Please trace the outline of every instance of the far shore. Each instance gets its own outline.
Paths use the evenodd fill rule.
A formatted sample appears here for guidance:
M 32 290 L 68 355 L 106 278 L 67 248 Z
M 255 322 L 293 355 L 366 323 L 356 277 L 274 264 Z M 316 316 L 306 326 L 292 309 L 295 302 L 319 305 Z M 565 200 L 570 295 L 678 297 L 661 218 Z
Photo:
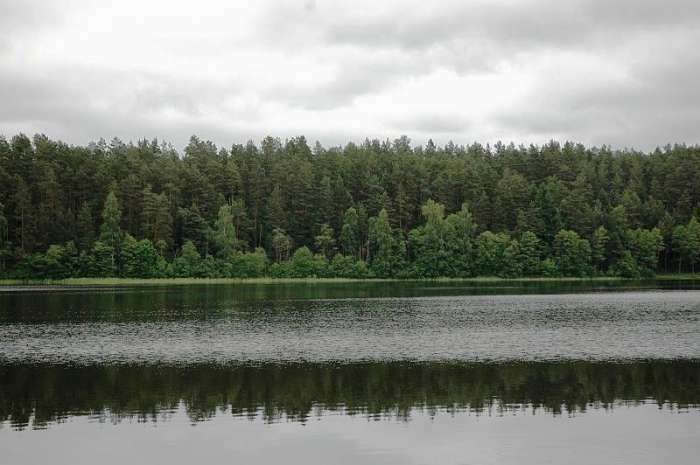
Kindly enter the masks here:
M 151 278 L 147 279 L 131 278 L 73 278 L 58 280 L 24 280 L 0 279 L 0 287 L 15 286 L 142 286 L 222 284 L 339 284 L 362 283 L 411 283 L 432 282 L 476 284 L 483 283 L 542 283 L 555 284 L 559 283 L 612 282 L 643 282 L 666 281 L 700 281 L 700 273 L 692 274 L 683 274 L 661 274 L 651 278 L 630 278 L 599 276 L 595 277 L 534 277 L 506 278 L 494 277 L 399 279 L 371 278 L 354 279 L 350 278 L 273 278 L 269 277 L 257 278 Z

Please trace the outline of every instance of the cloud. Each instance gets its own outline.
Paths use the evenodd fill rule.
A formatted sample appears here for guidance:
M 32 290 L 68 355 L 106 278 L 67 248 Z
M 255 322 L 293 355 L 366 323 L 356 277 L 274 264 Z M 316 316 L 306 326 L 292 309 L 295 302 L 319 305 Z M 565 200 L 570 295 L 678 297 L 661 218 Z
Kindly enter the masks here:
M 508 132 L 543 137 L 567 137 L 591 144 L 621 146 L 634 146 L 648 149 L 674 142 L 699 143 L 697 129 L 700 125 L 700 89 L 693 84 L 700 75 L 700 55 L 687 53 L 700 39 L 700 32 L 670 36 L 663 42 L 643 40 L 620 53 L 630 53 L 629 48 L 641 50 L 646 59 L 626 60 L 621 56 L 615 65 L 604 67 L 606 60 L 579 58 L 579 65 L 568 71 L 561 71 L 561 62 L 576 63 L 576 58 L 569 56 L 553 62 L 538 72 L 540 79 L 519 99 L 510 102 L 499 110 L 494 118 Z
M 670 28 L 695 28 L 700 14 L 700 4 L 693 0 L 672 0 L 661 2 L 654 0 L 621 0 L 612 2 L 605 0 L 572 0 L 564 2 L 543 0 L 521 1 L 484 1 L 472 2 L 441 2 L 440 7 L 423 2 L 396 6 L 393 14 L 375 15 L 360 7 L 352 13 L 331 20 L 325 29 L 325 35 L 330 42 L 377 48 L 423 49 L 461 41 L 476 41 L 477 45 L 487 42 L 499 44 L 504 49 L 521 50 L 533 47 L 565 47 L 583 44 L 588 39 L 600 36 L 624 39 L 624 35 Z
M 464 134 L 470 125 L 469 121 L 463 116 L 459 114 L 449 113 L 435 113 L 431 114 L 422 114 L 400 118 L 389 122 L 389 125 L 398 132 L 409 133 L 421 133 L 422 137 L 441 136 L 445 134 Z
M 670 142 L 698 143 L 700 55 L 695 51 L 700 40 L 700 2 L 693 0 L 569 0 L 446 0 L 430 4 L 415 0 L 398 1 L 262 0 L 257 2 L 202 0 L 195 5 L 126 0 L 99 7 L 89 0 L 23 1 L 2 0 L 0 20 L 0 132 L 10 136 L 14 131 L 43 132 L 76 144 L 117 135 L 123 139 L 158 136 L 182 146 L 193 132 L 224 146 L 269 134 L 284 137 L 302 134 L 330 145 L 368 137 L 393 138 L 406 132 L 419 144 L 432 137 L 437 143 L 481 141 L 543 142 L 553 137 L 590 143 L 650 148 Z

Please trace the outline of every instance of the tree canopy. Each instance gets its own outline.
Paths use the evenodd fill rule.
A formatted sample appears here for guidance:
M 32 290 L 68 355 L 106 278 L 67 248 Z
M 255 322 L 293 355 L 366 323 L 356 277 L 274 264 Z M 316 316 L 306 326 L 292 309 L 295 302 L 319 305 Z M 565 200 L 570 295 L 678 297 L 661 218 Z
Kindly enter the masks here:
M 553 142 L 541 146 L 485 145 L 412 146 L 407 136 L 391 141 L 368 140 L 339 147 L 309 146 L 304 136 L 283 140 L 267 137 L 258 145 L 252 142 L 223 148 L 193 136 L 183 153 L 155 140 L 125 143 L 117 139 L 73 147 L 38 134 L 31 139 L 21 133 L 8 140 L 0 136 L 0 276 L 20 278 L 52 278 L 74 276 L 332 276 L 353 277 L 586 276 L 597 275 L 650 276 L 659 271 L 694 272 L 700 259 L 700 147 L 676 145 L 646 153 Z

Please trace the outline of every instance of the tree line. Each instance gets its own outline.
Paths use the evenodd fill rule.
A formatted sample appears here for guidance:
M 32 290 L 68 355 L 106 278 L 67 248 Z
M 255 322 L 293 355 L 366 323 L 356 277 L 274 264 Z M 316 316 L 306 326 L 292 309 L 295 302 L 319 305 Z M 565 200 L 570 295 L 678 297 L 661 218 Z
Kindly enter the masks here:
M 31 139 L 20 133 L 9 140 L 0 137 L 0 276 L 21 279 L 83 277 L 395 277 L 402 278 L 500 276 L 651 276 L 658 272 L 694 272 L 700 254 L 700 146 L 674 145 L 646 153 L 553 142 L 541 146 L 428 144 L 414 147 L 406 136 L 392 141 L 368 140 L 339 147 L 310 146 L 303 136 L 285 140 L 268 137 L 259 143 L 233 144 L 228 150 L 193 136 L 181 155 L 169 144 L 145 140 L 127 144 L 117 139 L 75 147 L 37 134 Z

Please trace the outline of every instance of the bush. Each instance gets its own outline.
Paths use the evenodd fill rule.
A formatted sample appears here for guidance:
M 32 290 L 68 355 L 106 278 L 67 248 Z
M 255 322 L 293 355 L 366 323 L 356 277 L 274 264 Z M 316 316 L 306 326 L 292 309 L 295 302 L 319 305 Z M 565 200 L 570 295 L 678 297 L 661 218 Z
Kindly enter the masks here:
M 336 254 L 333 259 L 330 265 L 330 275 L 342 278 L 363 278 L 368 276 L 369 271 L 365 262 L 361 260 L 355 260 L 354 257 L 349 256 L 345 256 L 341 254 Z
M 261 248 L 257 248 L 253 253 L 240 253 L 235 255 L 231 262 L 229 272 L 226 274 L 231 277 L 246 278 L 263 277 L 268 267 L 268 260 L 265 251 Z
M 636 260 L 632 255 L 630 251 L 626 250 L 623 254 L 612 266 L 608 272 L 614 276 L 629 278 L 636 278 L 640 276 L 640 269 Z

